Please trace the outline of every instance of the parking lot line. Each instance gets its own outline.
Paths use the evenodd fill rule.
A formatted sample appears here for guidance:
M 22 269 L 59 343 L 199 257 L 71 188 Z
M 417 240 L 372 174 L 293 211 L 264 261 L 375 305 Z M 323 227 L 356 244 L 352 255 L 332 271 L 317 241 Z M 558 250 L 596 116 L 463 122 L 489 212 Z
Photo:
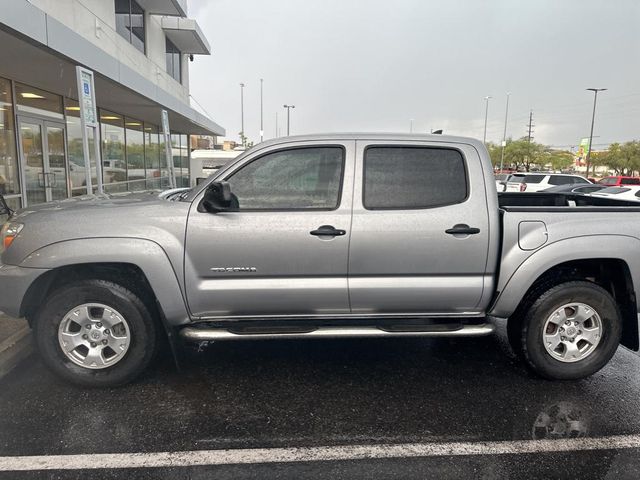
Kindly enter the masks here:
M 93 454 L 37 456 L 10 456 L 0 457 L 0 471 L 76 470 L 126 468 L 186 467 L 201 466 L 338 461 L 373 459 L 484 455 L 552 453 L 585 450 L 614 450 L 640 448 L 640 435 L 618 435 L 609 437 L 548 440 L 428 443 L 305 447 L 293 448 L 272 448 L 182 451 L 174 452 Z

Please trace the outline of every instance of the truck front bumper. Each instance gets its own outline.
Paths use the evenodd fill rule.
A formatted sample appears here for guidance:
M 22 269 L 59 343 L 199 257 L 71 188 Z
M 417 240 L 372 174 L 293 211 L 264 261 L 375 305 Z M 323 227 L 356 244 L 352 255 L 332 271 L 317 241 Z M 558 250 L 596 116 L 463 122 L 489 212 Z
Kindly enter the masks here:
M 4 312 L 10 316 L 18 318 L 22 316 L 21 308 L 23 300 L 29 288 L 38 277 L 49 270 L 45 269 L 27 268 L 16 266 L 0 264 L 0 311 Z

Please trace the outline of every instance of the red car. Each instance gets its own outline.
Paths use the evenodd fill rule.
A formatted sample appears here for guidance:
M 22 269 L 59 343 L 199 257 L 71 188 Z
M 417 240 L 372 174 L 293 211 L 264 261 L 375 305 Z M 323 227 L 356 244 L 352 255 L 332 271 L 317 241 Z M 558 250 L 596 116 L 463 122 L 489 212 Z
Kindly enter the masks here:
M 598 184 L 610 186 L 631 185 L 640 185 L 640 177 L 618 176 L 609 176 L 601 179 L 597 181 Z

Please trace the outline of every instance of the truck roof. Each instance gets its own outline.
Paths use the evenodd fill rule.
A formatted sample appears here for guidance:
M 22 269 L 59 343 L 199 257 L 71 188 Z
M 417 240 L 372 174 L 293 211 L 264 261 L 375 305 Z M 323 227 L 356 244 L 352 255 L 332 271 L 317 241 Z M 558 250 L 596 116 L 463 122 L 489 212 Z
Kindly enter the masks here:
M 473 138 L 457 136 L 436 134 L 381 133 L 363 132 L 349 132 L 345 133 L 323 133 L 280 137 L 259 143 L 254 147 L 262 147 L 298 141 L 302 142 L 309 141 L 353 140 L 394 141 L 423 141 L 449 143 L 455 143 L 470 144 L 477 148 L 483 148 L 484 146 L 482 142 Z

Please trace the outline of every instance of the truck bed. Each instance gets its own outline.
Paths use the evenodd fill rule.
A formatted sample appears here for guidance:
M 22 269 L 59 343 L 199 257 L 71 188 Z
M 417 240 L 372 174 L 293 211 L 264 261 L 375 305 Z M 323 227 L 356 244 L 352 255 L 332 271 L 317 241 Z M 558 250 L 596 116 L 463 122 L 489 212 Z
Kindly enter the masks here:
M 505 211 L 520 212 L 553 211 L 593 211 L 597 212 L 610 211 L 629 211 L 640 212 L 640 202 L 613 199 L 604 197 L 598 197 L 580 194 L 551 193 L 537 192 L 533 193 L 517 192 L 498 192 L 498 199 L 500 208 Z

